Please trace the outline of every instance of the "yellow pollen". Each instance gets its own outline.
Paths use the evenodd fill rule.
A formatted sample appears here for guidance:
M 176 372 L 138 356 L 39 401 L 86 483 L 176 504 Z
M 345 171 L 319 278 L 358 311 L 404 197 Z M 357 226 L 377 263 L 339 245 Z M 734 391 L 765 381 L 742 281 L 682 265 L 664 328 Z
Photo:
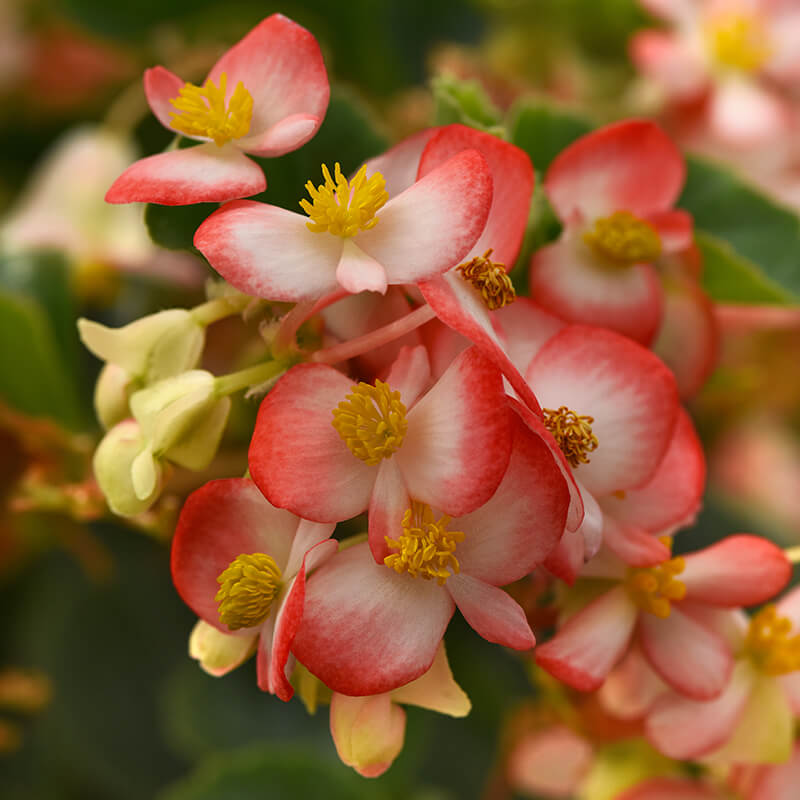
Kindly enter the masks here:
M 594 253 L 617 266 L 629 266 L 639 263 L 650 263 L 656 260 L 661 252 L 661 240 L 656 230 L 650 224 L 627 211 L 616 211 L 609 217 L 596 219 L 592 230 L 585 231 L 582 238 Z
M 771 56 L 773 49 L 768 31 L 761 18 L 755 15 L 734 11 L 716 15 L 706 23 L 705 30 L 706 41 L 713 58 L 720 66 L 750 73 L 759 70 Z
M 239 554 L 217 578 L 220 588 L 215 597 L 218 607 L 220 621 L 232 630 L 250 627 L 260 624 L 267 617 L 272 603 L 281 588 L 281 571 L 272 557 L 263 553 Z
M 411 507 L 405 511 L 402 522 L 403 533 L 397 540 L 385 537 L 388 548 L 398 551 L 385 557 L 384 564 L 400 574 L 406 572 L 413 577 L 420 577 L 426 580 L 436 579 L 440 586 L 444 584 L 451 574 L 459 574 L 459 563 L 454 554 L 457 544 L 465 539 L 464 532 L 446 530 L 451 518 L 445 514 L 435 521 L 431 506 L 413 500 Z
M 333 412 L 333 425 L 353 455 L 370 465 L 375 465 L 385 458 L 390 458 L 401 446 L 407 430 L 406 408 L 401 400 L 400 392 L 392 389 L 386 384 L 376 379 L 375 386 L 361 381 Z
M 589 463 L 588 453 L 592 452 L 598 448 L 598 441 L 592 430 L 593 417 L 585 415 L 581 416 L 566 407 L 562 406 L 557 410 L 543 408 L 544 424 L 552 434 L 566 458 L 573 467 L 577 467 L 582 463 Z
M 229 141 L 243 137 L 249 132 L 254 100 L 241 81 L 239 81 L 226 107 L 226 92 L 227 76 L 224 72 L 219 75 L 219 88 L 209 78 L 202 88 L 187 82 L 181 89 L 179 96 L 169 101 L 178 111 L 171 113 L 171 126 L 176 130 L 187 135 L 211 138 L 220 147 Z
M 745 652 L 762 671 L 769 675 L 777 676 L 800 670 L 800 635 L 790 636 L 792 629 L 792 623 L 788 618 L 779 616 L 776 607 L 771 604 L 761 609 L 751 620 L 745 643 Z
M 675 577 L 685 569 L 685 560 L 681 557 L 676 557 L 650 568 L 639 569 L 629 568 L 625 584 L 630 597 L 639 608 L 660 618 L 668 618 L 671 612 L 671 602 L 683 599 L 686 593 L 686 585 Z M 672 544 L 668 537 L 662 537 L 664 544 Z
M 463 278 L 472 284 L 480 293 L 489 310 L 496 310 L 512 303 L 516 298 L 515 290 L 512 282 L 505 269 L 505 265 L 490 260 L 493 249 L 489 248 L 482 256 L 477 256 L 470 261 L 460 265 L 456 268 L 461 274 Z
M 388 194 L 385 188 L 385 180 L 379 171 L 366 179 L 366 165 L 362 166 L 349 183 L 342 173 L 339 163 L 335 163 L 333 179 L 325 163 L 321 167 L 325 182 L 316 188 L 310 179 L 306 184 L 306 188 L 313 202 L 304 199 L 298 202 L 310 219 L 306 226 L 313 232 L 326 232 L 345 238 L 353 237 L 359 230 L 366 230 L 374 227 L 378 221 L 376 214 L 388 200 Z

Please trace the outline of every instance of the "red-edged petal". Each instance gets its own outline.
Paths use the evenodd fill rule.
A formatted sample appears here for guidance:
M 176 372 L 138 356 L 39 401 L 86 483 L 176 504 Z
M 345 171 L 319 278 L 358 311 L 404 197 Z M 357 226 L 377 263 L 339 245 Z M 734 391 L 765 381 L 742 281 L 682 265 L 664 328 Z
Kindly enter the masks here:
M 662 252 L 666 254 L 680 253 L 691 247 L 693 243 L 693 218 L 689 213 L 681 209 L 674 209 L 650 214 L 646 219 L 657 231 L 661 242 Z
M 170 103 L 170 99 L 177 99 L 180 94 L 180 90 L 187 82 L 161 65 L 145 70 L 143 81 L 146 99 L 153 113 L 165 127 L 175 133 L 171 125 L 172 120 L 171 113 L 177 113 L 177 109 Z
M 330 538 L 335 528 L 335 523 L 316 523 L 302 518 L 299 523 L 283 573 L 285 578 L 296 576 L 304 562 L 307 574 L 321 564 L 323 559 L 332 554 L 323 548 L 317 548 L 316 545 Z
M 377 563 L 381 564 L 390 551 L 385 538 L 397 539 L 402 533 L 402 520 L 406 510 L 411 507 L 411 500 L 395 458 L 383 461 L 378 469 L 377 477 L 372 492 L 369 508 L 369 536 L 370 548 Z
M 395 573 L 391 568 L 375 564 L 366 542 L 345 549 L 321 567 L 306 584 L 305 616 L 294 643 L 293 652 L 302 663 L 334 691 L 359 696 L 389 691 L 422 675 L 431 665 L 455 606 L 446 589 L 437 583 Z
M 626 491 L 623 498 L 612 494 L 603 498 L 600 503 L 605 513 L 613 517 L 620 526 L 637 526 L 650 533 L 661 533 L 674 526 L 687 524 L 692 521 L 699 508 L 705 485 L 705 459 L 703 450 L 689 415 L 681 408 L 678 413 L 671 441 L 666 453 L 652 478 L 641 488 Z M 628 562 L 646 567 L 645 562 Z
M 767 601 L 779 592 L 791 579 L 792 567 L 783 551 L 767 539 L 747 534 L 741 534 L 728 537 L 701 551 L 685 556 L 685 568 L 679 578 L 686 586 L 686 600 L 718 606 L 729 607 L 756 605 Z
M 733 668 L 733 655 L 723 638 L 682 613 L 674 605 L 670 614 L 665 620 L 645 612 L 639 615 L 639 640 L 642 651 L 651 665 L 665 682 L 681 694 L 696 700 L 710 700 L 720 695 L 727 684 Z
M 392 389 L 400 392 L 404 404 L 409 408 L 413 406 L 421 395 L 429 388 L 431 379 L 430 361 L 426 349 L 422 346 L 403 347 L 391 367 L 387 376 L 386 381 Z
M 366 161 L 366 171 L 369 176 L 379 171 L 386 182 L 386 190 L 391 198 L 408 189 L 416 181 L 421 155 L 428 142 L 437 132 L 440 128 L 428 128 L 405 139 L 381 155 Z
M 569 326 L 550 339 L 532 362 L 526 376 L 543 407 L 553 409 L 566 406 L 577 414 L 593 416 L 592 429 L 600 444 L 590 455 L 590 461 L 576 468 L 577 477 L 595 497 L 641 486 L 654 474 L 670 442 L 678 408 L 678 400 L 674 377 L 658 358 L 637 344 L 610 331 L 579 326 Z
M 546 311 L 528 297 L 518 297 L 514 302 L 494 312 L 493 319 L 498 325 L 508 357 L 521 373 L 525 374 L 531 361 L 546 342 L 565 326 L 564 322 Z
M 532 433 L 516 414 L 512 415 L 513 441 L 510 461 L 505 476 L 491 499 L 471 514 L 453 520 L 449 528 L 465 532 L 465 540 L 458 544 L 456 554 L 463 572 L 488 584 L 504 586 L 527 575 L 548 556 L 563 534 L 569 500 L 567 485 L 549 450 L 540 437 Z
M 472 628 L 484 638 L 492 642 L 518 650 L 529 650 L 535 646 L 535 638 L 523 610 L 505 591 L 466 574 L 462 574 L 450 576 L 446 583 L 446 587 L 461 612 Z
M 664 307 L 661 325 L 652 347 L 654 351 L 672 370 L 675 375 L 682 400 L 690 399 L 699 391 L 716 365 L 718 359 L 720 333 L 714 305 L 694 280 L 677 283 L 670 281 L 664 285 Z
M 651 342 L 657 331 L 661 321 L 663 299 L 661 284 L 652 265 L 642 264 L 615 269 L 600 264 L 585 244 L 572 235 L 568 234 L 556 242 L 536 251 L 532 257 L 530 275 L 530 289 L 532 298 L 548 311 L 569 322 L 588 324 L 613 330 L 646 345 Z
M 534 184 L 534 171 L 529 157 L 524 151 L 496 136 L 459 124 L 452 124 L 440 129 L 429 141 L 421 157 L 418 176 L 423 177 L 461 151 L 469 149 L 477 150 L 485 157 L 491 170 L 494 187 L 491 207 L 484 231 L 464 260 L 480 255 L 492 248 L 492 261 L 505 264 L 510 271 L 519 252 L 526 226 Z
M 413 283 L 429 279 L 458 264 L 478 239 L 485 225 L 492 199 L 492 184 L 491 173 L 485 159 L 477 151 L 469 150 L 455 156 L 388 202 L 378 213 L 376 227 L 357 233 L 356 244 L 385 267 L 389 284 Z
M 641 783 L 617 796 L 615 800 L 723 800 L 724 795 L 711 786 L 704 785 L 688 779 L 680 778 L 655 778 Z
M 296 113 L 288 116 L 278 122 L 258 136 L 251 136 L 235 141 L 235 145 L 249 153 L 262 157 L 274 158 L 297 149 L 310 140 L 317 132 L 324 117 L 306 113 Z
M 204 221 L 195 234 L 194 244 L 223 277 L 242 291 L 259 297 L 288 302 L 314 300 L 338 288 L 336 269 L 343 251 L 342 238 L 324 233 L 314 233 L 307 228 L 308 217 L 281 208 L 251 201 L 240 201 L 223 206 Z
M 622 657 L 632 636 L 638 612 L 636 607 L 630 600 L 624 587 L 618 586 L 600 596 L 583 609 L 570 618 L 553 639 L 538 647 L 535 653 L 537 664 L 566 684 L 581 691 L 592 691 L 599 688 L 612 668 Z
M 306 552 L 299 570 L 276 615 L 271 644 L 269 651 L 261 645 L 258 662 L 258 681 L 261 688 L 278 696 L 281 700 L 288 701 L 293 695 L 293 689 L 288 680 L 287 668 L 292 644 L 303 617 L 306 581 L 306 572 L 329 558 L 336 552 L 338 544 L 335 540 L 329 539 L 318 543 Z M 261 652 L 269 653 L 268 658 L 261 658 Z
M 558 544 L 542 563 L 545 568 L 553 575 L 571 586 L 574 584 L 585 562 L 585 543 L 580 528 L 574 531 L 565 530 Z
M 251 481 L 243 479 L 223 479 L 209 482 L 191 494 L 183 506 L 172 543 L 171 562 L 173 581 L 182 598 L 201 618 L 223 632 L 230 633 L 228 627 L 219 622 L 218 609 L 214 598 L 219 588 L 217 578 L 239 554 L 262 553 L 271 555 L 282 570 L 286 566 L 299 520 L 292 513 L 271 506 Z
M 647 567 L 659 564 L 670 558 L 671 550 L 652 533 L 634 524 L 619 521 L 606 512 L 603 521 L 603 543 L 628 565 L 638 567 Z
M 333 426 L 333 410 L 352 391 L 353 383 L 340 373 L 324 365 L 305 364 L 294 367 L 282 378 L 265 398 L 260 408 L 249 451 L 249 465 L 253 479 L 272 503 L 282 508 L 290 508 L 301 517 L 320 522 L 337 522 L 354 516 L 366 510 L 377 472 L 376 468 L 366 464 L 352 454 Z
M 371 291 L 383 294 L 387 289 L 387 276 L 381 264 L 376 261 L 362 250 L 349 239 L 345 239 L 340 260 L 336 269 L 336 278 L 340 285 L 349 292 L 354 294 L 364 291 Z
M 721 746 L 732 734 L 745 708 L 755 676 L 748 662 L 742 661 L 736 665 L 727 687 L 717 699 L 705 702 L 688 699 L 676 694 L 663 696 L 657 701 L 646 722 L 647 737 L 653 746 L 669 757 L 681 760 L 695 759 L 705 755 Z
M 550 201 L 561 220 L 568 221 L 577 218 L 591 221 L 619 210 L 626 210 L 641 218 L 667 209 L 677 200 L 685 178 L 685 165 L 679 150 L 667 135 L 654 123 L 643 120 L 627 120 L 603 127 L 579 139 L 562 152 L 552 163 L 545 177 L 545 188 Z
M 329 83 L 319 46 L 314 36 L 307 30 L 280 14 L 274 14 L 260 23 L 222 56 L 209 73 L 209 78 L 217 84 L 222 71 L 227 75 L 228 96 L 232 95 L 239 80 L 253 97 L 253 111 L 249 134 L 236 142 L 240 148 L 266 156 L 277 156 L 299 147 L 315 133 L 325 115 L 329 99 Z M 302 136 L 294 141 L 284 141 L 282 147 L 274 147 L 261 138 L 275 125 L 294 114 L 304 114 L 317 119 L 316 128 L 304 131 Z
M 624 658 L 611 672 L 598 692 L 598 698 L 606 711 L 613 716 L 621 719 L 632 720 L 643 718 L 658 697 L 669 689 L 649 665 L 637 646 L 632 646 Z
M 487 501 L 497 488 L 506 470 L 511 449 L 511 434 L 501 373 L 474 347 L 459 356 L 438 382 L 408 413 L 408 429 L 402 448 L 395 454 L 411 497 L 454 516 L 469 513 Z
M 222 202 L 257 194 L 266 188 L 266 180 L 260 166 L 232 146 L 219 147 L 211 142 L 187 148 L 168 151 L 139 160 L 129 167 L 112 185 L 104 198 L 110 203 L 147 202 L 172 206 L 208 202 Z

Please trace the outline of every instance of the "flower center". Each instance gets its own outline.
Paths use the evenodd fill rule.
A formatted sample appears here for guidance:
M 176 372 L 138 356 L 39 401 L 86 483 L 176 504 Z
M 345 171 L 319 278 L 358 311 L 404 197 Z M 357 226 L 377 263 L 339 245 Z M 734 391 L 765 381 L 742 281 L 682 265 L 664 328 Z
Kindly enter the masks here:
M 754 72 L 760 69 L 772 54 L 772 46 L 768 32 L 760 17 L 755 15 L 735 11 L 716 15 L 705 25 L 705 35 L 712 57 L 721 66 L 745 72 Z
M 214 140 L 217 145 L 221 146 L 231 140 L 241 138 L 248 133 L 252 117 L 253 99 L 241 81 L 239 81 L 226 107 L 225 99 L 226 93 L 227 76 L 224 72 L 219 75 L 219 88 L 209 78 L 202 87 L 187 83 L 180 89 L 179 96 L 169 101 L 178 111 L 171 113 L 171 126 L 176 130 L 187 135 L 206 137 Z
M 378 220 L 376 214 L 388 200 L 388 194 L 385 188 L 385 181 L 381 173 L 376 172 L 367 180 L 366 173 L 366 165 L 362 166 L 350 182 L 342 174 L 339 163 L 335 163 L 334 179 L 324 163 L 321 167 L 325 182 L 316 188 L 310 179 L 306 184 L 306 188 L 313 202 L 304 199 L 298 202 L 310 219 L 306 226 L 313 232 L 327 232 L 347 239 L 353 236 L 360 230 L 366 230 L 375 226 Z
M 751 620 L 745 643 L 745 651 L 759 668 L 768 675 L 781 675 L 800 670 L 800 635 L 790 636 L 792 629 L 792 623 L 788 618 L 779 616 L 776 607 L 771 604 L 761 609 Z
M 281 571 L 272 557 L 263 553 L 239 554 L 217 578 L 220 588 L 215 597 L 218 607 L 220 621 L 232 630 L 250 627 L 260 624 L 267 616 L 273 601 L 281 587 Z
M 639 263 L 649 263 L 655 261 L 661 253 L 661 240 L 656 230 L 650 224 L 627 211 L 616 211 L 610 217 L 595 219 L 594 228 L 583 233 L 583 241 L 591 248 L 594 253 L 617 266 L 629 266 Z
M 354 456 L 371 465 L 378 464 L 382 459 L 391 457 L 401 446 L 407 430 L 406 408 L 401 400 L 400 392 L 392 390 L 388 384 L 376 379 L 375 386 L 361 381 L 333 412 L 333 425 Z
M 400 574 L 406 572 L 413 577 L 421 577 L 426 580 L 436 579 L 440 586 L 444 584 L 451 574 L 459 574 L 459 563 L 454 554 L 458 542 L 464 541 L 464 532 L 446 530 L 451 518 L 444 514 L 436 521 L 429 505 L 413 500 L 411 507 L 405 511 L 402 521 L 403 534 L 396 540 L 385 536 L 386 542 L 390 549 L 397 551 L 385 557 L 384 564 Z
M 573 467 L 577 467 L 582 463 L 589 463 L 588 453 L 592 452 L 598 448 L 598 438 L 593 434 L 591 425 L 594 421 L 593 416 L 579 415 L 566 407 L 562 406 L 557 410 L 543 408 L 544 423 L 555 439 L 566 458 Z
M 510 304 L 516 299 L 516 293 L 512 282 L 505 269 L 505 265 L 489 260 L 493 251 L 490 247 L 482 256 L 477 256 L 470 261 L 460 265 L 456 268 L 461 274 L 463 278 L 472 284 L 479 292 L 489 310 L 494 310 Z
M 671 610 L 671 601 L 681 600 L 686 595 L 686 585 L 674 577 L 685 569 L 685 561 L 681 556 L 666 561 L 659 565 L 644 569 L 629 569 L 625 582 L 629 595 L 635 604 L 641 609 L 663 619 L 669 617 Z M 662 541 L 669 541 L 668 537 L 663 537 Z

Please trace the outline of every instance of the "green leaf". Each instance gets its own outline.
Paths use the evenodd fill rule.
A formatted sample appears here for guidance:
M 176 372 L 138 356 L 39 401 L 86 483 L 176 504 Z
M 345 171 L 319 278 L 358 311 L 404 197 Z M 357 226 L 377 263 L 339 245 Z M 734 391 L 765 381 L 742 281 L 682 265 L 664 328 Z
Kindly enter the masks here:
M 150 237 L 157 245 L 172 250 L 185 250 L 197 253 L 193 245 L 194 233 L 203 221 L 219 206 L 215 203 L 202 203 L 186 206 L 169 206 L 153 204 L 148 204 L 145 209 L 144 220 Z
M 730 170 L 691 156 L 688 160 L 688 177 L 679 205 L 693 214 L 699 242 L 708 260 L 705 269 L 712 273 L 703 279 L 715 299 L 744 303 L 795 303 L 800 301 L 800 218 L 745 183 Z
M 345 766 L 321 760 L 317 755 L 299 749 L 282 746 L 260 746 L 211 758 L 199 767 L 193 775 L 159 795 L 159 800 L 254 800 L 351 800 L 387 800 L 388 794 L 379 783 L 362 778 Z
M 462 80 L 449 75 L 441 75 L 433 78 L 432 85 L 435 106 L 434 125 L 443 125 L 459 123 L 498 135 L 503 135 L 500 112 L 493 104 L 480 83 L 475 80 Z
M 557 155 L 574 141 L 592 130 L 593 124 L 581 116 L 540 101 L 523 101 L 513 110 L 510 131 L 511 142 L 527 152 L 539 174 L 543 174 Z
M 697 231 L 695 240 L 703 255 L 703 265 L 702 282 L 705 290 L 716 302 L 739 304 L 784 304 L 796 302 L 797 298 L 780 286 L 769 279 L 757 264 L 738 254 L 730 244 L 709 234 Z
M 81 424 L 81 411 L 76 384 L 59 348 L 54 331 L 41 305 L 32 300 L 0 291 L 0 398 L 20 411 L 35 416 L 48 416 L 73 428 L 79 428 Z

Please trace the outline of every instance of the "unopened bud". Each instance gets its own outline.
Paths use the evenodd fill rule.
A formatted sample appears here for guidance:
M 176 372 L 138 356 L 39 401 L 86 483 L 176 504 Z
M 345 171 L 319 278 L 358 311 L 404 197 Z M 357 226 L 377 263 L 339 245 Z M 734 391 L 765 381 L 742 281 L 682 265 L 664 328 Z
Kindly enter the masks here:
M 129 405 L 129 396 L 134 382 L 129 373 L 114 363 L 107 363 L 100 372 L 95 386 L 94 397 L 95 410 L 100 421 L 104 428 L 108 430 L 118 423 L 131 416 Z
M 246 635 L 230 634 L 224 633 L 203 620 L 198 620 L 190 635 L 189 644 L 189 655 L 200 663 L 201 668 L 207 673 L 216 677 L 222 676 L 241 664 L 255 651 L 258 634 Z

